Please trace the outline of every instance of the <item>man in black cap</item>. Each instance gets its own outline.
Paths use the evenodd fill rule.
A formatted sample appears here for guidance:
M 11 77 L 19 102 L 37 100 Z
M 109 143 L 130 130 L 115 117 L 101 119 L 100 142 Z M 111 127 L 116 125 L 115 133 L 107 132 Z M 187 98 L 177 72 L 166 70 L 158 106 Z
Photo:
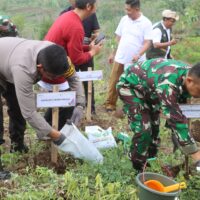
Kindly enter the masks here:
M 76 76 L 74 68 L 70 67 L 68 62 L 66 53 L 63 47 L 60 46 L 48 41 L 29 40 L 21 38 L 3 37 L 5 38 L 0 38 L 0 85 L 3 91 L 3 95 L 7 102 L 9 118 L 16 122 L 14 126 L 21 126 L 21 131 L 23 128 L 23 132 L 17 133 L 18 134 L 11 138 L 11 142 L 13 146 L 20 149 L 24 149 L 24 143 L 23 138 L 26 125 L 25 120 L 35 129 L 39 138 L 47 136 L 51 138 L 54 142 L 61 150 L 65 151 L 65 136 L 61 133 L 50 126 L 41 115 L 37 112 L 35 100 L 35 95 L 33 91 L 33 85 L 44 76 L 49 79 L 53 79 L 64 75 L 68 82 L 76 88 L 81 87 L 81 83 Z M 78 93 L 78 96 L 84 100 L 84 95 Z M 74 122 L 78 116 L 74 115 Z

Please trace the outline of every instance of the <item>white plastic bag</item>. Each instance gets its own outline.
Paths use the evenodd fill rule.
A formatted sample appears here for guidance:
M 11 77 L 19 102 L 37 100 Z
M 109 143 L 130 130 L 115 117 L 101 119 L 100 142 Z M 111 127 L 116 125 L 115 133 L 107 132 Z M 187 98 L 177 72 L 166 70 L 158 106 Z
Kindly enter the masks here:
M 107 130 L 105 130 L 98 126 L 86 126 L 85 129 L 85 131 L 87 135 L 90 142 L 94 144 L 97 148 L 101 149 L 102 148 L 107 148 L 116 147 L 117 145 L 115 140 L 112 134 L 112 130 L 110 126 Z
M 88 140 L 77 128 L 74 124 L 71 125 L 65 124 L 63 128 L 59 131 L 62 133 L 66 136 L 66 138 L 61 145 L 58 146 L 59 149 L 65 152 L 72 154 L 74 157 L 83 159 L 91 161 L 98 163 L 102 163 L 103 161 L 103 157 L 96 147 L 90 142 Z

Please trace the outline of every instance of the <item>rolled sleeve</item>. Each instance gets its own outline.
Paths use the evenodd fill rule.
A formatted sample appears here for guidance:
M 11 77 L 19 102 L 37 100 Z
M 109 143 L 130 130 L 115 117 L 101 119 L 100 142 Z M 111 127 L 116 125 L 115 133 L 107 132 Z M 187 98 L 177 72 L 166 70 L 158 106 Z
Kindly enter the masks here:
M 25 120 L 36 130 L 38 137 L 43 137 L 48 135 L 52 130 L 52 128 L 41 115 L 37 111 L 36 104 L 36 100 L 35 102 L 36 97 L 34 93 L 33 92 L 33 81 L 32 79 L 27 73 L 20 70 L 17 70 L 17 66 L 15 71 L 14 69 L 13 71 L 14 77 L 14 83 L 17 97 L 21 112 Z
M 163 114 L 167 117 L 167 121 L 168 125 L 176 135 L 177 138 L 183 152 L 187 154 L 189 154 L 193 153 L 197 151 L 197 148 L 195 142 L 193 138 L 189 133 L 188 120 L 183 114 L 179 106 L 178 101 L 179 95 L 177 91 L 172 85 L 166 85 L 168 84 L 164 85 L 160 85 L 157 89 L 158 96 L 161 103 L 161 107 Z
M 160 29 L 159 28 L 155 28 L 152 32 L 152 42 L 155 43 L 160 43 L 161 41 L 162 33 Z

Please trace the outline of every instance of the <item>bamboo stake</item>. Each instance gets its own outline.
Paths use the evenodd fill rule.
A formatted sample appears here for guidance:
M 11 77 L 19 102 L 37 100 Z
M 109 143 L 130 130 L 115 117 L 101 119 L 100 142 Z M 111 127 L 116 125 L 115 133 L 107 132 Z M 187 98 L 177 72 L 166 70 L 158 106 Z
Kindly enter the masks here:
M 189 166 L 189 156 L 187 155 L 185 155 L 185 168 L 186 174 L 185 175 L 187 179 L 189 179 L 189 175 L 190 171 Z M 191 119 L 190 120 L 189 118 L 188 123 L 189 132 L 191 132 L 191 122 L 192 124 Z M 188 99 L 187 102 L 188 104 L 192 104 L 192 103 L 191 99 Z
M 88 92 L 87 107 L 86 118 L 87 122 L 91 122 L 91 111 L 92 97 L 92 81 L 88 81 Z M 88 71 L 92 71 L 92 68 L 90 67 L 89 66 Z
M 58 130 L 58 123 L 59 115 L 58 117 L 59 112 L 59 108 L 57 107 L 53 108 L 52 109 L 52 127 L 57 130 Z M 58 157 L 58 152 L 56 147 L 52 141 L 51 143 L 51 162 L 53 163 L 57 163 Z M 58 85 L 54 85 L 53 88 L 53 92 L 58 92 L 59 90 Z

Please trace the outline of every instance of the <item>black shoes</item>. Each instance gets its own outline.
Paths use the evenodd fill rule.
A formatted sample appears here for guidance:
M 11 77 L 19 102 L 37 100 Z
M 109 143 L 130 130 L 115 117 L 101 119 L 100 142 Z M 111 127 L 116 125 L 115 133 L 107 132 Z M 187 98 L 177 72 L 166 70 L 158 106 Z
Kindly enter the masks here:
M 5 170 L 1 171 L 0 172 L 0 180 L 6 180 L 11 178 L 11 173 L 8 171 L 3 171 Z
M 10 152 L 12 153 L 17 152 L 24 153 L 28 153 L 29 149 L 24 143 L 20 144 L 22 143 L 18 144 L 20 143 L 11 143 L 11 147 Z
M 11 146 L 10 153 L 18 152 L 22 153 L 26 153 L 30 150 L 29 149 L 25 144 L 20 142 L 21 143 L 11 142 Z M 0 139 L 0 145 L 4 144 L 5 142 L 5 140 L 4 139 Z
M 0 145 L 4 144 L 5 142 L 5 140 L 1 138 L 0 141 Z
M 96 115 L 96 111 L 94 110 L 92 110 L 91 113 L 92 115 Z

